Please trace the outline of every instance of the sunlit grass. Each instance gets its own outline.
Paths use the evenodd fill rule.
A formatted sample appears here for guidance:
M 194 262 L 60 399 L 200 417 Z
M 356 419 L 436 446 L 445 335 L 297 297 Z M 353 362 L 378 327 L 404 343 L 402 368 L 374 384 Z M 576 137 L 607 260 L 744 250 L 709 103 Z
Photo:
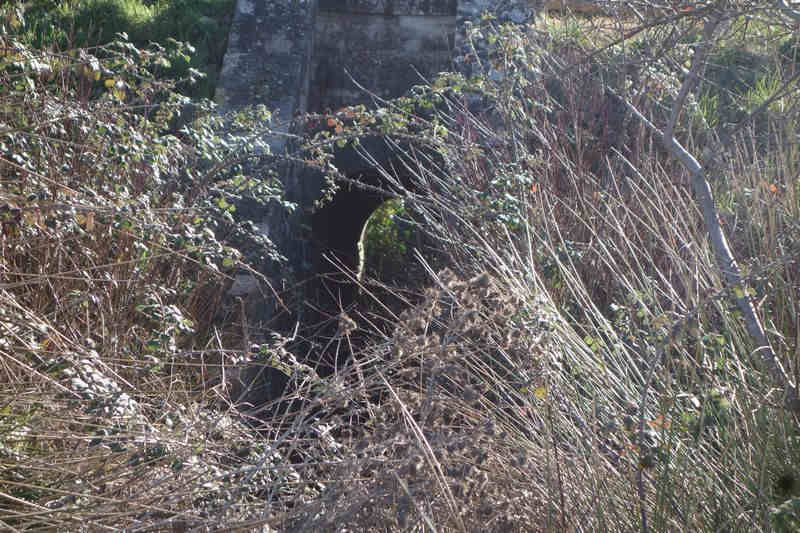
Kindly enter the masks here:
M 64 49 L 76 46 L 94 46 L 108 43 L 119 33 L 125 33 L 136 46 L 144 46 L 151 42 L 156 42 L 166 46 L 169 39 L 185 41 L 196 49 L 190 61 L 183 65 L 176 65 L 170 75 L 182 77 L 188 68 L 196 68 L 208 77 L 193 86 L 182 87 L 183 91 L 193 96 L 212 97 L 216 83 L 216 78 L 226 48 L 227 34 L 235 4 L 234 0 L 73 0 L 66 2 L 41 2 L 32 4 L 26 11 L 27 30 L 24 35 L 27 41 L 39 48 L 49 48 Z

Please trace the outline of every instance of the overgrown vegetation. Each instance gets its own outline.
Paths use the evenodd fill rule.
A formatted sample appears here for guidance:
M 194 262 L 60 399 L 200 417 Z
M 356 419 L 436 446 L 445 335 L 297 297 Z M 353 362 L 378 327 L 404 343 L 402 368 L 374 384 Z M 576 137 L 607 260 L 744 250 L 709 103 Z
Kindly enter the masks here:
M 212 486 L 200 491 L 184 479 L 218 484 L 217 473 L 236 468 L 224 462 L 236 456 L 234 448 L 252 440 L 213 437 L 225 415 L 207 412 L 209 376 L 201 362 L 219 362 L 235 355 L 222 351 L 212 326 L 234 271 L 247 267 L 240 250 L 255 249 L 262 256 L 278 255 L 267 240 L 233 218 L 233 203 L 244 196 L 263 203 L 282 202 L 280 188 L 273 176 L 245 174 L 242 163 L 269 157 L 262 140 L 270 114 L 258 109 L 222 120 L 208 103 L 199 104 L 200 118 L 174 135 L 166 133 L 185 101 L 164 69 L 168 58 L 158 45 L 142 50 L 123 37 L 92 50 L 78 49 L 60 53 L 32 49 L 16 38 L 14 28 L 24 29 L 18 10 L 4 9 L 0 39 L 0 168 L 2 228 L 0 319 L 2 363 L 2 521 L 4 529 L 80 529 L 87 519 L 89 529 L 135 520 L 143 513 L 161 513 L 161 498 L 213 507 Z M 219 444 L 217 466 L 199 458 L 215 439 Z M 23 501 L 38 509 L 31 518 L 15 518 Z M 97 506 L 95 481 L 102 484 L 109 507 Z
M 400 531 L 793 531 L 800 520 L 797 406 L 791 402 L 800 343 L 800 187 L 796 133 L 798 117 L 792 25 L 782 12 L 729 3 L 694 10 L 650 11 L 640 27 L 630 11 L 618 18 L 546 19 L 547 25 L 516 27 L 487 17 L 470 28 L 462 64 L 472 65 L 471 75 L 447 74 L 378 110 L 346 109 L 324 119 L 331 130 L 308 143 L 317 150 L 303 155 L 323 162 L 335 147 L 376 132 L 406 148 L 400 156 L 414 186 L 394 180 L 385 194 L 396 197 L 365 231 L 383 259 L 404 255 L 392 215 L 412 220 L 448 268 L 429 268 L 418 293 L 394 288 L 403 310 L 374 301 L 341 314 L 337 335 L 320 343 L 347 362 L 326 378 L 292 349 L 290 331 L 252 347 L 243 315 L 219 316 L 232 267 L 247 268 L 234 243 L 258 244 L 232 216 L 234 201 L 244 195 L 279 203 L 277 182 L 231 162 L 257 153 L 258 110 L 235 118 L 238 130 L 208 112 L 178 136 L 163 133 L 180 101 L 158 69 L 161 55 L 119 40 L 94 52 L 42 53 L 15 39 L 5 16 L 0 150 L 2 237 L 0 420 L 0 519 L 4 528 L 26 531 L 112 528 L 194 530 L 275 528 L 281 531 L 395 530 Z M 741 270 L 737 284 L 720 267 L 719 243 L 711 239 L 699 178 L 709 179 L 714 211 Z M 244 405 L 241 378 L 255 367 L 283 390 L 271 405 Z M 702 163 L 702 174 L 675 155 L 665 131 Z M 766 334 L 766 347 L 746 314 L 750 301 Z M 391 287 L 389 279 L 363 279 L 367 299 L 372 286 Z
M 26 24 L 17 37 L 23 42 L 39 50 L 63 51 L 79 47 L 91 47 L 105 45 L 116 39 L 118 34 L 125 33 L 130 41 L 139 48 L 145 48 L 156 42 L 169 52 L 167 72 L 175 79 L 184 78 L 191 68 L 204 75 L 194 83 L 179 83 L 176 88 L 188 96 L 213 98 L 218 72 L 221 67 L 234 7 L 234 0 L 72 0 L 66 1 L 34 0 L 25 11 Z

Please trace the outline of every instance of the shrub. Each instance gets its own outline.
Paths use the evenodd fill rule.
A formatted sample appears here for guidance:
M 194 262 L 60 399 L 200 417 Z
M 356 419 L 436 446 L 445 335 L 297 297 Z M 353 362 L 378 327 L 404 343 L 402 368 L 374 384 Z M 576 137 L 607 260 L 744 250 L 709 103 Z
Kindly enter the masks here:
M 234 351 L 196 310 L 225 290 L 213 281 L 238 259 L 221 236 L 234 232 L 232 202 L 254 175 L 218 174 L 236 141 L 217 141 L 210 116 L 175 138 L 163 134 L 173 100 L 138 97 L 140 78 L 125 77 L 128 51 L 146 63 L 152 57 L 124 42 L 64 63 L 77 66 L 62 71 L 24 47 L 3 72 L 13 106 L 6 106 L 3 161 L 8 202 L 3 214 L 3 269 L 14 279 L 2 287 L 3 387 L 15 394 L 2 411 L 3 456 L 13 465 L 1 479 L 5 520 L 17 527 L 136 526 L 186 528 L 278 527 L 290 531 L 355 529 L 560 531 L 789 530 L 796 525 L 797 426 L 759 357 L 734 300 L 754 298 L 780 362 L 793 366 L 796 340 L 798 173 L 793 104 L 780 122 L 767 112 L 765 130 L 744 125 L 727 137 L 707 119 L 676 127 L 675 136 L 691 153 L 702 154 L 722 223 L 744 268 L 743 286 L 727 286 L 689 185 L 692 178 L 625 103 L 662 129 L 680 95 L 674 68 L 689 59 L 680 32 L 695 31 L 692 11 L 674 12 L 684 27 L 637 27 L 647 45 L 592 48 L 609 40 L 614 28 L 578 38 L 574 23 L 555 37 L 532 28 L 498 24 L 489 17 L 467 34 L 469 76 L 450 73 L 376 109 L 346 109 L 317 119 L 329 128 L 303 147 L 323 167 L 336 147 L 381 135 L 400 149 L 395 164 L 411 172 L 410 183 L 389 179 L 387 194 L 403 198 L 405 212 L 446 269 L 420 260 L 431 286 L 411 296 L 393 287 L 405 307 L 372 305 L 342 312 L 335 337 L 312 337 L 310 357 L 329 351 L 347 361 L 323 379 L 295 353 L 299 335 L 272 338 L 252 347 L 244 315 Z M 267 386 L 283 385 L 285 395 L 268 405 L 230 405 L 224 390 L 235 375 L 260 363 Z M 401 244 L 386 217 L 372 232 L 373 243 Z M 721 96 L 703 112 L 728 117 Z M 750 97 L 766 103 L 771 80 Z M 55 121 L 43 120 L 44 109 L 64 110 Z M 67 472 L 43 463 L 78 465 Z M 652 50 L 675 52 L 664 59 Z
M 248 265 L 230 239 L 250 240 L 263 256 L 273 253 L 264 239 L 233 219 L 234 201 L 245 194 L 264 202 L 282 202 L 280 189 L 269 172 L 269 155 L 261 141 L 266 113 L 256 109 L 222 120 L 209 103 L 198 103 L 198 120 L 171 134 L 171 119 L 180 112 L 187 100 L 174 92 L 175 82 L 161 75 L 168 60 L 162 47 L 139 48 L 121 36 L 102 47 L 55 52 L 32 49 L 17 38 L 25 28 L 18 9 L 6 7 L 0 13 L 0 186 L 2 234 L 0 245 L 0 345 L 2 406 L 0 455 L 11 465 L 0 477 L 2 523 L 15 528 L 93 529 L 140 521 L 156 524 L 172 520 L 204 523 L 198 509 L 220 509 L 255 496 L 257 483 L 252 494 L 218 494 L 223 478 L 234 479 L 238 468 L 279 455 L 255 443 L 250 458 L 235 451 L 254 437 L 241 420 L 207 409 L 209 382 L 237 351 L 226 352 L 216 331 L 232 274 Z M 245 172 L 242 161 L 263 161 L 262 172 Z M 52 509 L 48 517 L 29 517 L 30 509 Z
M 165 73 L 172 79 L 183 80 L 192 68 L 204 75 L 193 83 L 181 82 L 176 87 L 181 93 L 197 97 L 213 98 L 217 74 L 221 67 L 227 41 L 226 37 L 235 6 L 233 0 L 75 0 L 68 2 L 37 1 L 26 8 L 25 18 L 28 22 L 19 37 L 22 41 L 38 49 L 50 48 L 60 50 L 78 47 L 90 47 L 109 44 L 118 34 L 125 33 L 130 41 L 139 48 L 146 48 L 152 43 L 157 43 L 174 52 L 168 60 L 169 66 Z M 176 41 L 186 43 L 191 49 L 190 53 L 174 50 Z

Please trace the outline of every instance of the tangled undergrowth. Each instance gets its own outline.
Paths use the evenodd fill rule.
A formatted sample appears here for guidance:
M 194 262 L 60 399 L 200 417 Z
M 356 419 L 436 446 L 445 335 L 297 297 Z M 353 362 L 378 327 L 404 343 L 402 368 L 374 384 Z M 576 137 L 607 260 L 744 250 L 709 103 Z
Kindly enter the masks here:
M 742 68 L 735 51 L 744 44 L 767 59 L 793 45 L 782 23 L 760 28 L 746 12 L 737 12 L 718 39 L 712 74 L 685 97 L 687 117 L 675 134 L 709 169 L 720 219 L 744 270 L 745 295 L 725 285 L 689 184 L 692 176 L 630 109 L 662 128 L 668 123 L 703 19 L 684 10 L 629 37 L 631 22 L 545 19 L 543 26 L 502 25 L 488 17 L 466 35 L 471 77 L 451 73 L 375 110 L 345 109 L 323 120 L 333 131 L 313 156 L 324 164 L 333 147 L 378 132 L 392 142 L 414 187 L 395 181 L 386 193 L 403 199 L 404 213 L 436 248 L 436 269 L 419 252 L 420 289 L 405 291 L 365 272 L 363 304 L 339 316 L 340 330 L 326 345 L 341 348 L 348 361 L 326 377 L 292 351 L 296 332 L 250 337 L 244 303 L 225 296 L 235 274 L 278 253 L 234 217 L 237 200 L 281 201 L 276 178 L 243 164 L 245 154 L 277 168 L 262 146 L 246 142 L 263 137 L 257 111 L 235 117 L 239 136 L 210 114 L 178 134 L 170 134 L 171 114 L 182 107 L 158 76 L 159 52 L 136 49 L 124 41 L 91 52 L 38 53 L 2 33 L 3 104 L 0 128 L 2 243 L 0 294 L 0 526 L 17 531 L 171 530 L 390 531 L 792 531 L 798 523 L 798 426 L 792 413 L 781 408 L 782 391 L 762 365 L 733 298 L 752 297 L 780 361 L 797 375 L 799 191 L 795 93 L 787 89 L 778 108 L 762 94 L 772 81 L 736 89 L 713 84 L 725 67 Z M 746 102 L 754 112 L 734 130 L 718 130 L 718 101 Z M 792 87 L 794 63 L 780 60 L 768 74 Z M 256 382 L 272 391 L 264 403 L 243 402 Z M 392 306 L 382 304 L 372 286 L 395 292 Z
M 548 476 L 539 458 L 529 461 L 527 440 L 536 438 L 534 428 L 544 426 L 542 415 L 526 398 L 547 395 L 548 386 L 542 358 L 549 357 L 547 322 L 531 300 L 525 301 L 503 291 L 487 274 L 462 283 L 450 270 L 436 276 L 437 286 L 426 291 L 422 302 L 400 315 L 392 340 L 359 355 L 371 358 L 362 363 L 362 379 L 355 389 L 365 392 L 360 405 L 368 414 L 363 429 L 346 424 L 339 440 L 347 451 L 355 451 L 325 469 L 324 477 L 335 480 L 322 498 L 292 511 L 284 525 L 293 530 L 335 530 L 338 524 L 357 523 L 366 528 L 407 528 L 420 517 L 445 527 L 476 529 L 481 525 L 508 530 L 525 530 L 532 519 L 540 521 L 536 484 L 530 481 L 530 467 Z M 525 315 L 541 321 L 535 324 L 523 324 Z M 516 323 L 507 319 L 516 315 Z

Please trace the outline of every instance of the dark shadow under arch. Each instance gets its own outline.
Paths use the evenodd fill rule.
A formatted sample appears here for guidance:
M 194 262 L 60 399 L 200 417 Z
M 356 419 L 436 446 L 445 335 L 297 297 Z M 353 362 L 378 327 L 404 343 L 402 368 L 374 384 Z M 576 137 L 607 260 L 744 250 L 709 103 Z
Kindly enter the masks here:
M 326 300 L 334 299 L 340 310 L 347 310 L 352 303 L 357 289 L 351 278 L 358 269 L 358 241 L 365 224 L 370 216 L 390 196 L 345 183 L 335 194 L 332 200 L 314 212 L 311 225 L 313 245 L 313 274 L 329 283 L 324 286 L 318 286 L 313 299 L 317 304 L 326 307 Z M 370 181 L 374 181 L 378 171 L 373 170 Z M 341 268 L 350 271 L 350 275 L 339 271 Z M 364 179 L 364 173 L 360 173 L 358 178 Z

